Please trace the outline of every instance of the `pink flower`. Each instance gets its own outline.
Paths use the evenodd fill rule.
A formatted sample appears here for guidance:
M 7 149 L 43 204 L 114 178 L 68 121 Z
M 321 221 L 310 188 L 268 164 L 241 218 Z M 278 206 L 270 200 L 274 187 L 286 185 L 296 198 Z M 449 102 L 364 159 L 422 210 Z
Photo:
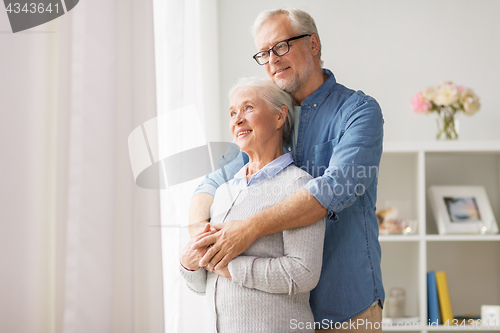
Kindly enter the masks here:
M 420 113 L 427 114 L 432 107 L 432 106 L 431 102 L 427 100 L 424 96 L 422 92 L 418 91 L 413 97 L 411 101 L 412 109 L 415 113 Z

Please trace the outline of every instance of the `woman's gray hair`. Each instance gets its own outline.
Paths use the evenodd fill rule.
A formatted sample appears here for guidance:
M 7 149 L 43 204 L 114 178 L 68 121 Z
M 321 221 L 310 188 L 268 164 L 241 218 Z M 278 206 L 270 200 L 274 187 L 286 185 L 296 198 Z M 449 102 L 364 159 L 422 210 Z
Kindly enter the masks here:
M 320 62 L 321 67 L 323 63 L 321 59 L 321 43 L 316 25 L 314 19 L 307 13 L 301 10 L 294 8 L 289 7 L 280 9 L 267 10 L 260 13 L 254 22 L 252 29 L 252 34 L 254 38 L 255 42 L 257 42 L 257 36 L 260 29 L 263 24 L 267 21 L 279 15 L 285 15 L 289 18 L 294 29 L 297 35 L 308 34 L 315 34 L 318 36 L 319 44 L 319 51 L 318 55 Z
M 283 136 L 283 141 L 285 145 L 289 143 L 291 134 L 293 127 L 293 114 L 294 108 L 293 100 L 290 94 L 280 89 L 274 82 L 268 79 L 253 77 L 247 78 L 240 78 L 236 84 L 230 89 L 228 96 L 230 101 L 234 94 L 241 89 L 246 88 L 254 88 L 259 97 L 263 99 L 271 110 L 275 112 L 282 112 L 281 108 L 284 104 L 288 109 L 288 113 L 284 123 Z

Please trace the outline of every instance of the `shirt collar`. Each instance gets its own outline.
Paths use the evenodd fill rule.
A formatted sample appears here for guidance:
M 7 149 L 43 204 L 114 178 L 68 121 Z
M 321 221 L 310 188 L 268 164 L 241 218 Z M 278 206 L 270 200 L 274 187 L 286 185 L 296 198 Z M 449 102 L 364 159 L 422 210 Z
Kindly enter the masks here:
M 292 153 L 290 152 L 282 155 L 266 165 L 261 169 L 257 172 L 251 176 L 250 180 L 247 185 L 246 176 L 248 163 L 236 173 L 232 181 L 232 184 L 237 186 L 240 190 L 251 185 L 254 185 L 266 179 L 274 178 L 273 177 L 288 166 L 293 163 Z
M 327 80 L 315 91 L 306 98 L 300 105 L 307 105 L 311 106 L 318 105 L 324 101 L 330 94 L 336 84 L 336 80 L 333 73 L 327 69 L 323 69 L 323 73 L 328 76 Z

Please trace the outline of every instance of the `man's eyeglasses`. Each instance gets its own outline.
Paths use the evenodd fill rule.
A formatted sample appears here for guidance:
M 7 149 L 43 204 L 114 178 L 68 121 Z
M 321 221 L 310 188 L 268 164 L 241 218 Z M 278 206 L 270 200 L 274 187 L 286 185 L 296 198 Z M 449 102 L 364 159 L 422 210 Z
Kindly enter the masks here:
M 291 41 L 299 39 L 304 37 L 311 36 L 311 34 L 306 34 L 290 38 L 276 43 L 273 47 L 266 51 L 261 51 L 255 54 L 253 57 L 259 65 L 264 65 L 268 63 L 270 58 L 270 54 L 271 50 L 276 56 L 282 56 L 288 53 L 290 48 L 289 43 Z

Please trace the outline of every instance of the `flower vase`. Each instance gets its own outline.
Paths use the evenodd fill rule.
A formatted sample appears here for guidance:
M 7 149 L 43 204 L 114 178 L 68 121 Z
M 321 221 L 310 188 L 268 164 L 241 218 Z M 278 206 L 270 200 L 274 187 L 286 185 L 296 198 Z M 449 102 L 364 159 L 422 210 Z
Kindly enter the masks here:
M 439 140 L 454 140 L 458 139 L 459 133 L 459 127 L 458 121 L 455 117 L 455 113 L 456 111 L 448 107 L 444 107 L 438 111 L 437 126 L 438 124 L 438 132 L 436 138 Z

